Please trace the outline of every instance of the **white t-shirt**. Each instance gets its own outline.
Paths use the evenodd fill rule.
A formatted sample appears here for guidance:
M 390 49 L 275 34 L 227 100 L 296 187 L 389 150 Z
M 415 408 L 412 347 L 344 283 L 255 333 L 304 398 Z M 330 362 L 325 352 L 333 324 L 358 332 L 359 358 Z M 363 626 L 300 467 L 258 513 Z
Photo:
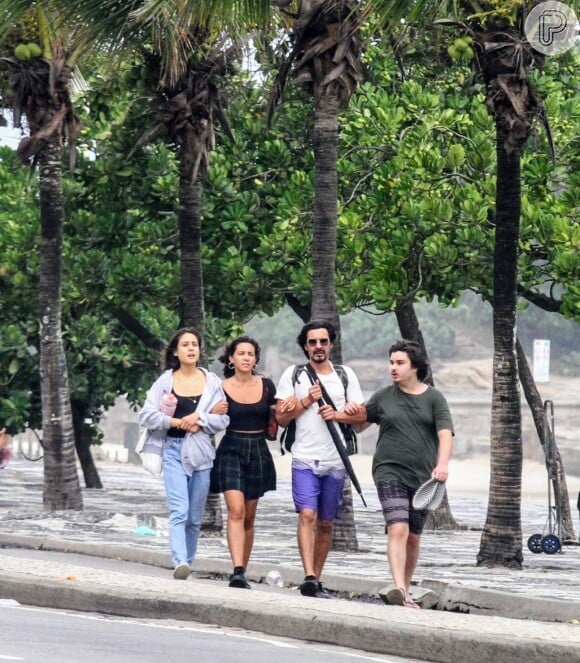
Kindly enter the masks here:
M 318 403 L 314 404 L 296 418 L 296 435 L 292 450 L 293 458 L 305 461 L 331 461 L 342 467 L 342 462 L 330 434 L 326 423 L 318 413 Z M 364 399 L 359 382 L 354 372 L 349 367 L 343 366 L 348 378 L 347 399 L 345 399 L 345 389 L 339 375 L 334 371 L 329 374 L 317 374 L 318 378 L 325 388 L 338 411 L 343 410 L 347 400 L 362 404 Z M 308 390 L 312 383 L 305 371 L 299 371 L 295 385 L 292 385 L 292 376 L 296 365 L 292 365 L 285 370 L 281 377 L 277 388 L 276 399 L 282 400 L 292 395 L 296 395 L 300 399 L 308 397 Z M 339 425 L 335 423 L 339 432 L 342 436 Z

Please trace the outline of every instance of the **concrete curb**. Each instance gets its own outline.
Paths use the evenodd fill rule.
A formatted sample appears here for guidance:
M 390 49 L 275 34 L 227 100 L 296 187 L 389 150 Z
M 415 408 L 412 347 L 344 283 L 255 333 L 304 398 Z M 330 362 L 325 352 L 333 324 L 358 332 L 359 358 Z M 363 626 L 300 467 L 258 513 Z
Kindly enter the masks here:
M 518 596 L 504 592 L 493 590 L 466 587 L 429 581 L 424 581 L 422 585 L 429 588 L 439 595 L 437 609 L 447 611 L 475 614 L 500 615 L 511 618 L 552 622 L 567 622 L 580 621 L 580 604 L 553 599 Z
M 41 550 L 92 556 L 150 565 L 161 568 L 172 569 L 169 553 L 150 549 L 145 546 L 64 540 L 56 537 L 38 537 L 0 533 L 0 548 L 17 548 Z M 380 603 L 379 592 L 385 585 L 385 581 L 370 581 L 325 573 L 325 583 L 332 591 L 348 595 L 352 598 L 359 596 L 376 598 Z M 252 562 L 246 575 L 251 582 L 263 582 L 267 573 L 274 568 L 280 571 L 287 585 L 298 586 L 303 580 L 303 570 L 286 564 L 271 564 Z M 191 568 L 197 573 L 226 578 L 232 571 L 231 562 L 209 558 L 197 557 Z
M 408 624 L 395 617 L 406 612 L 398 608 L 386 608 L 382 620 L 374 616 L 328 614 L 310 606 L 295 605 L 302 597 L 286 603 L 275 596 L 275 613 L 272 609 L 272 599 L 267 597 L 262 601 L 247 604 L 242 597 L 227 595 L 227 604 L 221 591 L 210 597 L 195 593 L 185 598 L 180 596 L 151 598 L 150 592 L 142 589 L 112 586 L 64 584 L 49 580 L 41 582 L 30 578 L 0 575 L 3 597 L 13 598 L 22 603 L 61 609 L 103 613 L 136 618 L 193 621 L 227 627 L 236 627 L 272 635 L 326 643 L 375 653 L 402 656 L 435 662 L 466 661 L 473 663 L 511 663 L 524 660 L 528 663 L 543 663 L 547 660 L 576 660 L 580 649 L 577 643 L 566 643 L 530 637 L 518 639 L 506 634 L 478 632 L 422 623 Z
M 435 601 L 430 596 L 428 608 L 435 606 L 437 610 L 470 614 L 479 614 L 517 619 L 564 623 L 580 620 L 580 602 L 570 602 L 531 597 L 493 590 L 475 588 L 428 580 L 420 582 L 416 596 L 420 598 L 422 591 L 435 593 Z M 56 537 L 41 538 L 22 535 L 0 534 L 0 548 L 21 548 L 79 554 L 150 565 L 155 567 L 171 569 L 169 553 L 136 545 L 86 542 L 60 539 Z M 385 581 L 374 581 L 333 574 L 324 574 L 324 583 L 329 590 L 349 599 L 360 599 L 381 603 L 380 592 L 384 589 Z M 280 571 L 287 586 L 298 586 L 303 580 L 303 570 L 284 564 L 277 565 L 252 562 L 246 575 L 251 582 L 263 582 L 267 573 L 274 568 Z M 200 574 L 226 578 L 231 572 L 231 565 L 228 561 L 197 557 L 192 569 Z

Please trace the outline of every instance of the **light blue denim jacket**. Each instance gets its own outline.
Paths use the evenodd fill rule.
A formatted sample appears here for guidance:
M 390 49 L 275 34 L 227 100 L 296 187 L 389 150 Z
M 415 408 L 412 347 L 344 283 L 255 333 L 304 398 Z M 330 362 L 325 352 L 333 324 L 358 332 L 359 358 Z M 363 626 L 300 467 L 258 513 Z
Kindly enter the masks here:
M 195 412 L 200 414 L 199 423 L 202 428 L 198 433 L 186 433 L 181 448 L 181 460 L 184 468 L 189 476 L 194 471 L 212 468 L 215 456 L 215 449 L 211 441 L 211 435 L 226 429 L 229 424 L 229 419 L 228 415 L 211 414 L 211 410 L 219 400 L 225 400 L 225 394 L 221 386 L 221 379 L 215 374 L 200 368 L 206 375 L 206 384 Z M 159 408 L 163 394 L 171 392 L 173 384 L 173 370 L 169 368 L 155 382 L 150 389 L 143 407 L 139 414 L 139 424 L 148 429 L 149 433 L 143 451 L 156 453 L 162 455 L 164 442 L 171 423 L 171 417 L 160 412 Z

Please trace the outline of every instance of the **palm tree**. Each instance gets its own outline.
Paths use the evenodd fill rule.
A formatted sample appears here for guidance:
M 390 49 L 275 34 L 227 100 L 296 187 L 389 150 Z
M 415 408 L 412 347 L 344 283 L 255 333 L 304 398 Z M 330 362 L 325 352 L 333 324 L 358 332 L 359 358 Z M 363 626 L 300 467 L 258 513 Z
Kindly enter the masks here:
M 541 101 L 526 80 L 531 70 L 540 63 L 539 57 L 527 42 L 523 34 L 524 9 L 520 1 L 506 1 L 500 8 L 495 2 L 443 2 L 420 0 L 412 4 L 386 0 L 370 0 L 376 10 L 389 19 L 406 18 L 419 21 L 424 28 L 437 18 L 443 23 L 460 29 L 473 40 L 475 60 L 484 80 L 487 107 L 494 120 L 496 131 L 497 170 L 493 286 L 493 330 L 494 338 L 492 416 L 490 447 L 491 477 L 487 517 L 477 559 L 478 565 L 522 568 L 521 491 L 522 460 L 521 420 L 515 328 L 516 316 L 516 285 L 521 197 L 520 159 L 536 117 L 541 114 Z
M 79 34 L 72 26 L 68 32 L 61 32 L 47 18 L 58 14 L 58 7 L 52 2 L 9 2 L 2 0 L 0 4 L 0 27 L 4 49 L 13 46 L 15 52 L 0 59 L 6 73 L 1 80 L 2 97 L 12 108 L 15 126 L 23 128 L 23 117 L 30 134 L 19 143 L 18 153 L 24 163 L 38 165 L 40 185 L 39 192 L 41 235 L 39 285 L 40 365 L 42 408 L 42 435 L 44 451 L 44 478 L 43 505 L 47 510 L 82 509 L 82 497 L 76 468 L 75 445 L 66 359 L 62 339 L 61 308 L 62 238 L 65 217 L 62 183 L 62 161 L 66 141 L 74 148 L 74 141 L 80 130 L 80 124 L 74 113 L 71 97 L 71 80 L 75 71 L 71 56 Z
M 214 126 L 218 122 L 227 136 L 233 141 L 220 101 L 219 79 L 230 74 L 239 50 L 237 38 L 248 30 L 267 23 L 270 17 L 270 3 L 266 0 L 151 0 L 133 0 L 120 4 L 115 0 L 71 0 L 68 4 L 70 16 L 80 15 L 95 39 L 107 49 L 122 56 L 128 51 L 139 52 L 146 66 L 147 93 L 155 97 L 158 110 L 155 125 L 143 134 L 137 146 L 161 137 L 175 150 L 179 166 L 179 224 L 181 279 L 181 322 L 198 328 L 203 335 L 205 324 L 204 296 L 201 252 L 202 244 L 201 218 L 202 184 L 209 162 L 210 153 L 215 144 Z
M 202 234 L 201 211 L 203 188 L 203 179 L 209 166 L 210 154 L 216 140 L 214 127 L 218 122 L 229 139 L 233 138 L 221 106 L 220 80 L 232 73 L 239 50 L 235 43 L 225 48 L 219 41 L 208 47 L 206 43 L 207 35 L 206 31 L 194 30 L 189 37 L 194 50 L 184 65 L 183 72 L 171 83 L 163 80 L 161 69 L 161 58 L 158 52 L 144 51 L 143 56 L 147 73 L 146 80 L 150 82 L 149 94 L 153 96 L 153 103 L 159 107 L 154 126 L 143 134 L 138 142 L 137 147 L 159 138 L 165 141 L 175 152 L 179 166 L 178 219 L 180 246 L 181 288 L 181 325 L 197 327 L 203 335 L 205 323 L 203 276 L 201 251 L 202 247 Z
M 210 152 L 215 144 L 214 125 L 218 120 L 229 138 L 234 140 L 221 107 L 218 80 L 229 73 L 234 62 L 235 47 L 224 48 L 218 43 L 208 49 L 205 45 L 206 33 L 201 30 L 194 30 L 190 36 L 191 44 L 197 44 L 197 48 L 173 83 L 164 82 L 161 74 L 159 53 L 145 52 L 149 80 L 155 85 L 155 96 L 161 107 L 158 113 L 155 126 L 141 137 L 139 145 L 160 136 L 175 150 L 179 166 L 179 206 L 178 217 L 180 252 L 181 290 L 181 326 L 194 326 L 204 336 L 205 324 L 205 314 L 202 257 L 202 223 L 201 212 L 203 189 L 203 178 L 209 165 Z M 222 518 L 220 495 L 210 494 L 207 502 L 203 526 L 207 531 L 222 531 Z
M 521 431 L 521 412 L 516 341 L 517 264 L 519 249 L 519 228 L 521 209 L 521 155 L 531 132 L 533 120 L 541 113 L 541 101 L 526 80 L 533 67 L 538 65 L 538 58 L 527 43 L 523 31 L 523 15 L 520 8 L 513 14 L 513 24 L 509 26 L 504 18 L 491 15 L 487 21 L 471 29 L 478 61 L 484 78 L 488 111 L 493 116 L 496 128 L 497 171 L 493 284 L 493 323 L 494 345 L 491 444 L 491 478 L 487 517 L 477 559 L 479 565 L 522 568 L 521 496 L 522 454 Z
M 178 216 L 181 283 L 181 325 L 194 326 L 204 335 L 205 315 L 202 258 L 202 222 L 201 213 L 204 176 L 208 169 L 210 153 L 215 144 L 214 125 L 219 122 L 228 137 L 233 138 L 221 106 L 219 79 L 230 74 L 237 59 L 238 44 L 220 31 L 226 24 L 234 28 L 267 13 L 264 3 L 235 2 L 221 3 L 221 13 L 213 2 L 129 2 L 119 8 L 116 2 L 83 0 L 77 3 L 71 2 L 72 11 L 81 13 L 95 38 L 114 50 L 131 49 L 140 53 L 146 72 L 147 93 L 158 107 L 155 124 L 141 135 L 136 148 L 156 139 L 162 139 L 175 151 L 179 167 Z M 203 528 L 217 532 L 223 528 L 219 494 L 209 494 Z
M 345 106 L 363 77 L 360 55 L 363 48 L 357 33 L 362 18 L 355 1 L 303 0 L 298 3 L 291 35 L 292 50 L 280 69 L 269 111 L 269 119 L 282 95 L 288 76 L 292 71 L 296 84 L 313 96 L 314 123 L 312 133 L 315 163 L 314 186 L 314 208 L 312 220 L 312 267 L 311 318 L 327 318 L 340 330 L 335 285 L 338 202 L 337 172 L 339 127 L 338 122 L 340 108 Z M 340 362 L 342 351 L 339 340 L 334 350 L 334 357 Z
M 340 109 L 345 106 L 363 77 L 361 58 L 362 45 L 358 35 L 362 15 L 358 10 L 358 3 L 351 0 L 299 0 L 295 14 L 286 13 L 295 20 L 291 32 L 292 50 L 279 71 L 269 110 L 269 122 L 276 105 L 280 100 L 288 77 L 292 72 L 296 84 L 312 96 L 314 104 L 314 119 L 312 133 L 315 169 L 314 178 L 314 207 L 312 219 L 312 272 L 310 317 L 330 320 L 339 331 L 340 321 L 336 297 L 335 277 L 336 271 L 338 201 L 337 169 L 339 129 L 338 122 Z M 345 487 L 342 516 L 334 530 L 334 549 L 358 550 L 352 503 L 352 490 L 348 481 Z M 332 358 L 340 364 L 342 358 L 342 349 L 339 332 Z M 275 3 L 284 8 L 292 4 L 283 0 Z

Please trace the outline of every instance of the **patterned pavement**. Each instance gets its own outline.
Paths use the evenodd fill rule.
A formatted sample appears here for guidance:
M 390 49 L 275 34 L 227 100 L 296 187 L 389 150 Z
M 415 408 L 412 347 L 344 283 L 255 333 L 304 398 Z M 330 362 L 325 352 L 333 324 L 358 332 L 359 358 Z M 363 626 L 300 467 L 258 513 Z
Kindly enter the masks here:
M 63 540 L 132 545 L 160 551 L 167 551 L 167 517 L 162 483 L 149 475 L 137 465 L 107 461 L 98 462 L 104 490 L 83 489 L 84 510 L 80 512 L 44 512 L 42 508 L 42 464 L 16 458 L 0 474 L 0 532 L 7 534 L 57 538 Z M 453 531 L 425 531 L 416 581 L 435 580 L 469 587 L 493 589 L 536 597 L 577 601 L 580 594 L 580 546 L 568 545 L 556 555 L 533 554 L 527 550 L 527 538 L 532 534 L 546 530 L 547 506 L 544 501 L 526 499 L 522 506 L 524 569 L 520 571 L 478 568 L 476 562 L 487 503 L 483 496 L 456 494 L 450 491 L 449 500 L 455 518 L 468 529 Z M 331 551 L 325 567 L 325 573 L 359 579 L 389 582 L 385 551 L 384 521 L 376 495 L 369 481 L 361 479 L 368 508 L 364 508 L 358 496 L 353 497 L 359 549 L 357 553 Z M 280 467 L 277 491 L 268 494 L 261 500 L 256 521 L 256 534 L 252 561 L 267 564 L 281 564 L 300 568 L 295 532 L 296 520 L 291 501 L 290 482 L 281 461 L 276 460 Z M 198 560 L 230 560 L 225 537 L 204 536 L 199 543 Z M 574 500 L 573 517 L 578 514 Z

